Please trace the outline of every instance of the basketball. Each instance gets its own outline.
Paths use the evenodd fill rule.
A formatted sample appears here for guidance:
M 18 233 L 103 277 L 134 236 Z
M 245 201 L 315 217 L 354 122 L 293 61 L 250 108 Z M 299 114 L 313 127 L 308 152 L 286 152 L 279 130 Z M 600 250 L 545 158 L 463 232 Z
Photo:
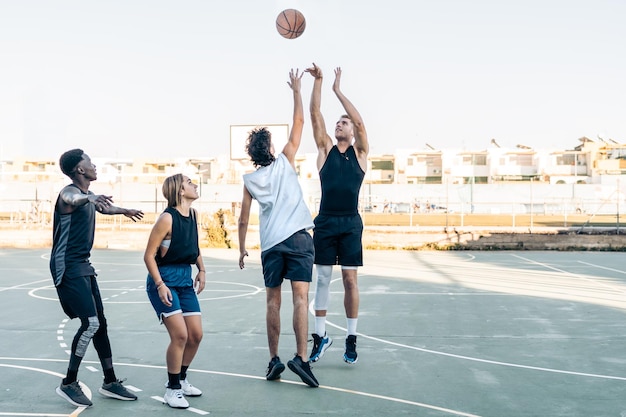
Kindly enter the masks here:
M 302 13 L 295 9 L 286 9 L 279 13 L 276 19 L 276 27 L 279 34 L 285 38 L 290 39 L 298 38 L 304 32 L 306 25 L 305 19 Z

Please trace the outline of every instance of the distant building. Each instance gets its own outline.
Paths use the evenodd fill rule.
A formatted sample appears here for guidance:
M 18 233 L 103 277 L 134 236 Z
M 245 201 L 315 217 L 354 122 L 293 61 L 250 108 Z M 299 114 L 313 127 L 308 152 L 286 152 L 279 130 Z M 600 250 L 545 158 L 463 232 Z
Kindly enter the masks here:
M 553 184 L 592 183 L 603 183 L 607 176 L 626 175 L 626 144 L 597 141 L 584 137 L 579 139 L 582 144 L 571 150 L 535 150 L 522 145 L 512 148 L 501 147 L 492 139 L 492 146 L 484 150 L 434 149 L 421 150 L 399 149 L 392 155 L 370 155 L 368 159 L 368 172 L 363 182 L 373 184 L 489 184 L 506 182 L 535 181 Z M 250 161 L 243 159 L 232 160 L 226 156 L 202 158 L 147 158 L 122 159 L 91 156 L 97 167 L 100 181 L 109 182 L 161 183 L 168 176 L 178 172 L 183 172 L 203 184 L 240 184 L 245 173 L 251 172 L 254 168 Z M 11 160 L 0 161 L 0 173 L 3 181 L 47 181 L 63 178 L 55 159 L 22 158 Z M 316 164 L 317 154 L 311 153 L 297 156 L 295 162 L 298 175 L 304 180 L 318 180 L 319 176 Z

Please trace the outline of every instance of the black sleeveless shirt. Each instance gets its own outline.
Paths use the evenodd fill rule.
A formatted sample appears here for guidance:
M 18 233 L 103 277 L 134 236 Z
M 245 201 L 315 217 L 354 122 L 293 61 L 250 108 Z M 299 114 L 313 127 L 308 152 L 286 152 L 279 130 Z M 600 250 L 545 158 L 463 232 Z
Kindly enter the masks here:
M 336 145 L 330 151 L 325 162 L 320 171 L 321 193 L 320 214 L 331 215 L 349 215 L 358 214 L 358 200 L 360 188 L 365 175 L 358 162 L 353 145 L 348 147 L 345 153 L 340 153 Z
M 161 258 L 160 251 L 157 251 L 156 261 L 159 266 L 165 265 L 182 264 L 195 264 L 199 255 L 198 234 L 197 224 L 194 210 L 190 208 L 190 216 L 186 217 L 182 215 L 174 207 L 167 207 L 164 211 L 172 216 L 172 228 L 170 245 L 165 255 Z
M 96 211 L 94 204 L 89 202 L 76 208 L 72 213 L 61 214 L 58 209 L 60 203 L 61 195 L 59 194 L 55 205 L 53 225 L 53 244 L 49 264 L 51 273 L 56 286 L 60 285 L 63 277 L 72 278 L 95 275 L 95 271 L 90 262 L 90 252 L 94 243 Z M 67 187 L 75 187 L 84 195 L 94 194 L 90 191 L 85 193 L 72 183 Z

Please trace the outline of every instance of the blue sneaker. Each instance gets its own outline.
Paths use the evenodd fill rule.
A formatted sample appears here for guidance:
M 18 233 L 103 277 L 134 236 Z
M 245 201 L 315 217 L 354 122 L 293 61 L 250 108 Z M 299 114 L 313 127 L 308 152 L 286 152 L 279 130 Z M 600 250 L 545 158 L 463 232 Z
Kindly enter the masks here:
M 355 364 L 357 361 L 356 343 L 357 335 L 348 335 L 346 339 L 345 346 L 344 361 L 349 364 Z
M 325 352 L 332 344 L 333 341 L 325 332 L 324 337 L 322 337 L 315 333 L 312 334 L 314 344 L 309 358 L 309 361 L 313 362 L 317 362 L 323 356 Z

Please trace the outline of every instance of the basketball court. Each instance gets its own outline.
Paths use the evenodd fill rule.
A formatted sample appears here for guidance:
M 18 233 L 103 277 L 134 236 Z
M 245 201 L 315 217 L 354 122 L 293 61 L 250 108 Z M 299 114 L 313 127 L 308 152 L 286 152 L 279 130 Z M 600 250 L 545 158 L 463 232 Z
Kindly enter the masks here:
M 69 347 L 79 322 L 67 320 L 58 303 L 48 270 L 49 250 L 0 249 L 0 300 L 3 312 L 0 327 L 0 416 L 170 416 L 210 415 L 215 416 L 292 416 L 297 415 L 368 416 L 626 416 L 626 270 L 621 253 L 597 252 L 433 252 L 367 251 L 360 277 L 361 300 L 357 365 L 347 365 L 342 359 L 345 330 L 339 269 L 334 269 L 328 332 L 335 342 L 313 369 L 321 387 L 311 389 L 287 368 L 280 381 L 268 382 L 264 377 L 269 358 L 265 328 L 265 298 L 258 251 L 250 251 L 246 269 L 239 271 L 237 250 L 204 250 L 208 287 L 200 294 L 205 336 L 187 378 L 204 392 L 203 396 L 189 399 L 191 409 L 173 410 L 161 402 L 166 376 L 164 353 L 169 339 L 147 300 L 144 288 L 146 273 L 141 251 L 94 250 L 92 254 L 105 304 L 117 375 L 140 399 L 131 403 L 104 398 L 97 391 L 103 380 L 100 365 L 92 346 L 78 374 L 95 406 L 85 409 L 73 407 L 54 392 L 67 368 Z M 291 293 L 284 285 L 280 355 L 285 364 L 296 348 L 291 325 Z

